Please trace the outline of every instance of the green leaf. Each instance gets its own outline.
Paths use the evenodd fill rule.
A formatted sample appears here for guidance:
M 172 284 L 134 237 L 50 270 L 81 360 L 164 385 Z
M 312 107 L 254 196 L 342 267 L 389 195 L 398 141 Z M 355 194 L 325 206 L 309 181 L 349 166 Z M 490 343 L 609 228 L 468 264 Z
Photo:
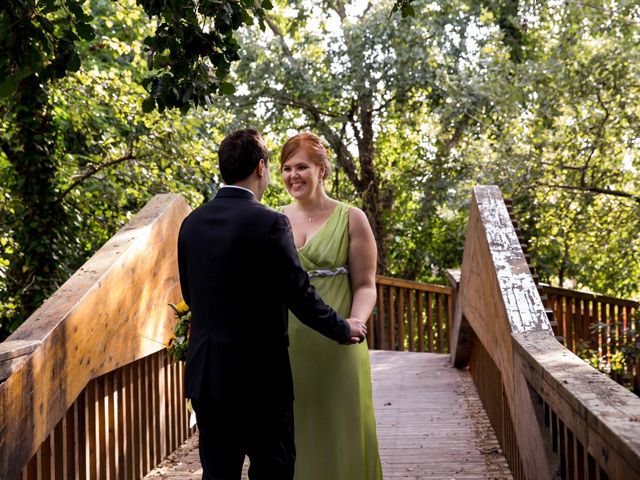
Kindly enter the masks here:
M 235 93 L 236 89 L 236 87 L 232 84 L 228 82 L 222 82 L 219 87 L 222 94 L 231 94 Z
M 66 67 L 68 71 L 73 72 L 77 71 L 80 69 L 81 65 L 81 61 L 80 57 L 77 52 L 74 52 L 71 56 L 71 57 L 67 63 Z
M 92 41 L 95 37 L 95 32 L 93 28 L 90 24 L 84 23 L 79 23 L 75 25 L 76 31 L 80 38 L 87 41 Z
M 18 81 L 16 77 L 8 77 L 4 82 L 0 83 L 0 97 L 8 97 L 14 92 L 17 87 Z
M 71 0 L 67 0 L 66 4 L 69 9 L 74 16 L 79 20 L 85 20 L 88 16 L 83 9 L 79 2 L 78 2 Z
M 47 33 L 53 34 L 54 30 L 54 26 L 51 21 L 50 21 L 45 17 L 42 15 L 38 15 L 37 14 L 36 19 Z
M 262 0 L 262 1 L 261 5 L 263 9 L 269 10 L 273 9 L 273 5 L 270 0 Z
M 149 113 L 154 110 L 155 106 L 155 99 L 152 97 L 147 97 L 142 103 L 142 111 L 146 113 Z
M 402 6 L 402 16 L 406 18 L 406 17 L 410 16 L 411 17 L 415 17 L 416 14 L 414 9 L 412 5 L 411 4 L 407 4 Z

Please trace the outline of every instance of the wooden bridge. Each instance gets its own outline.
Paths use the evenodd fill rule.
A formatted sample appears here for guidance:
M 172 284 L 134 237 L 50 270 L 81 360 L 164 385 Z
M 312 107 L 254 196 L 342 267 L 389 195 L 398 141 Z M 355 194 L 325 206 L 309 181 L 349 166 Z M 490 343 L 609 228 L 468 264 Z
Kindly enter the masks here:
M 496 187 L 474 188 L 461 274 L 452 276 L 452 287 L 433 286 L 382 277 L 378 278 L 378 304 L 369 325 L 376 413 L 385 478 L 403 478 L 632 479 L 640 478 L 640 399 L 575 356 L 557 337 L 573 348 L 582 340 L 596 346 L 603 339 L 589 334 L 588 324 L 598 320 L 611 326 L 613 340 L 624 335 L 617 325 L 631 326 L 638 303 L 538 286 L 507 206 Z M 173 320 L 168 304 L 179 300 L 175 247 L 179 224 L 190 209 L 179 195 L 158 195 L 75 274 L 0 347 L 0 479 L 139 479 L 152 472 L 149 478 L 196 478 L 198 465 L 185 460 L 195 455 L 182 447 L 183 463 L 175 462 L 176 450 L 193 435 L 182 393 L 183 365 L 169 362 L 163 344 L 169 338 Z M 153 469 L 171 454 L 178 469 L 163 473 Z M 547 306 L 556 312 L 551 320 Z

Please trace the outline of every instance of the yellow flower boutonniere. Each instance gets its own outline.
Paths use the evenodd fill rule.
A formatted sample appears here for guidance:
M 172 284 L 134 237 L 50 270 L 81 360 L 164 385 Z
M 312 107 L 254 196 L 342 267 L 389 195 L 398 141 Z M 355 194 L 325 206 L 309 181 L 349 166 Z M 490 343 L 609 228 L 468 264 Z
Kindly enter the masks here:
M 168 304 L 173 309 L 177 322 L 173 329 L 171 337 L 166 345 L 169 356 L 175 360 L 182 361 L 186 360 L 190 332 L 191 312 L 189 306 L 182 300 L 179 304 Z

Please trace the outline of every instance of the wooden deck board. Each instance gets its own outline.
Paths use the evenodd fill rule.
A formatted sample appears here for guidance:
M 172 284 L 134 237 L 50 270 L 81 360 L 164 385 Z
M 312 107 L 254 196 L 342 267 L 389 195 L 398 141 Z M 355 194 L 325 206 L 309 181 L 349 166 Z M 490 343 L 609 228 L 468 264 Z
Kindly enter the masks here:
M 469 479 L 508 479 L 512 477 L 493 431 L 490 425 L 468 371 L 451 368 L 448 355 L 442 354 L 381 351 L 371 351 L 374 396 L 380 453 L 385 479 Z M 167 479 L 199 480 L 202 474 L 197 453 L 197 436 L 194 436 L 144 479 L 150 480 Z M 246 478 L 246 462 L 242 478 Z

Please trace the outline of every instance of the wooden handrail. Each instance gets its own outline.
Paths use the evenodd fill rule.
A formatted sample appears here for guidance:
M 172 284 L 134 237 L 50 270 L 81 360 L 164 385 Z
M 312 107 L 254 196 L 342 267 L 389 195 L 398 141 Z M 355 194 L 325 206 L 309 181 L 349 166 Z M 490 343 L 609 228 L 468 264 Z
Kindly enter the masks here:
M 405 288 L 420 291 L 425 291 L 450 295 L 452 294 L 452 288 L 445 286 L 414 281 L 378 275 L 376 278 L 376 283 L 380 285 L 386 285 Z
M 561 296 L 607 303 L 636 308 L 640 307 L 640 302 L 634 300 L 615 297 L 601 294 L 556 287 L 541 283 L 542 292 Z
M 181 196 L 168 194 L 154 197 L 133 219 L 110 240 L 26 321 L 7 340 L 0 351 L 0 364 L 7 375 L 0 387 L 0 479 L 14 479 L 67 413 L 88 385 L 105 375 L 128 365 L 133 365 L 164 349 L 174 321 L 167 304 L 179 298 L 175 248 L 179 225 L 190 209 Z M 87 401 L 97 401 L 101 395 L 108 395 L 99 382 L 96 391 L 90 392 Z M 106 428 L 105 421 L 113 421 L 108 415 L 97 419 Z M 44 469 L 50 468 L 46 454 L 42 454 Z M 61 441 L 55 448 L 75 448 Z
M 627 479 L 640 478 L 640 421 L 640 399 L 582 361 L 555 339 L 542 302 L 498 187 L 474 187 L 459 286 L 457 293 L 451 340 L 452 359 L 457 366 L 469 365 L 485 407 L 516 479 L 558 478 L 610 478 Z
M 545 305 L 553 311 L 558 327 L 558 334 L 570 350 L 577 354 L 584 355 L 585 351 L 589 355 L 597 355 L 599 361 L 604 361 L 610 364 L 613 354 L 623 351 L 626 343 L 634 343 L 640 334 L 640 320 L 637 316 L 640 304 L 636 301 L 597 294 L 570 290 L 541 284 L 541 292 L 545 298 Z M 622 366 L 623 371 L 611 370 L 610 377 L 626 386 L 631 386 L 636 391 L 640 391 L 640 365 L 629 364 L 625 362 Z
M 453 308 L 452 295 L 453 289 L 449 287 L 383 276 L 376 276 L 377 292 L 377 303 L 368 325 L 368 343 L 370 348 L 388 350 L 431 352 L 447 353 L 449 328 Z

